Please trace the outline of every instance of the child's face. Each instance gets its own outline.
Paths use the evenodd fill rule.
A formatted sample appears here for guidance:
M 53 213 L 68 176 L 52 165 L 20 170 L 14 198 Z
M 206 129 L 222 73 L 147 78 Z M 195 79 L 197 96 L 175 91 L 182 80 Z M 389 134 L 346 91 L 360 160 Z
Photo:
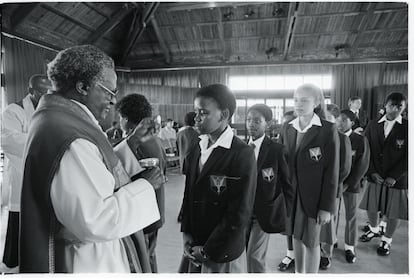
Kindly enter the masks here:
M 386 116 L 388 120 L 393 120 L 397 118 L 404 110 L 406 106 L 405 100 L 399 103 L 394 102 L 390 100 L 390 101 L 387 102 L 385 106 L 386 112 Z
M 222 111 L 215 100 L 211 98 L 201 97 L 197 97 L 194 101 L 194 107 L 196 115 L 195 118 L 195 127 L 197 131 L 201 134 L 210 134 L 220 128 L 223 124 L 227 124 L 227 119 L 223 119 Z
M 250 110 L 248 113 L 246 121 L 246 125 L 247 129 L 249 135 L 253 137 L 254 140 L 261 137 L 265 132 L 267 124 L 267 123 L 263 115 L 259 112 L 255 110 Z
M 349 118 L 348 116 L 344 114 L 340 114 L 340 116 L 336 119 L 337 127 L 340 132 L 344 133 L 348 131 L 352 128 L 353 123 Z
M 350 109 L 355 110 L 359 110 L 361 108 L 362 104 L 362 103 L 361 99 L 355 99 L 357 100 L 350 101 L 350 104 L 349 105 Z
M 313 114 L 314 107 L 315 109 L 319 103 L 316 99 L 314 93 L 305 89 L 303 90 L 299 90 L 295 91 L 294 96 L 294 101 L 295 111 L 298 116 L 302 116 L 311 115 Z

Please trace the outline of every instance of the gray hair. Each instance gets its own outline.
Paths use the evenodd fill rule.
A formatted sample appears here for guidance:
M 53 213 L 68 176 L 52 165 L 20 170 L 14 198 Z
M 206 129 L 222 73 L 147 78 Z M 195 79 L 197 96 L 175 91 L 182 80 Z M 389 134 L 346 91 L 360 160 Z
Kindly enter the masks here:
M 88 86 L 98 81 L 102 81 L 103 77 L 103 70 L 107 68 L 114 68 L 114 62 L 112 58 L 96 47 L 91 45 L 82 45 L 80 46 L 70 47 L 59 52 L 54 59 L 46 66 L 48 67 L 47 72 L 49 78 L 52 82 L 55 89 L 65 91 L 75 88 L 76 82 L 80 81 L 85 82 Z

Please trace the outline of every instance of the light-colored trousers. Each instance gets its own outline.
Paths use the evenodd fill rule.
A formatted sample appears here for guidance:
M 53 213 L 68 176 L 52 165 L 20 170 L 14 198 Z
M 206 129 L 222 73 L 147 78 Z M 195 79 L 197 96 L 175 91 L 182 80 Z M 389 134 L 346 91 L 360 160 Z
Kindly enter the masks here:
M 345 217 L 346 221 L 345 230 L 345 244 L 352 246 L 356 246 L 357 240 L 357 230 L 356 228 L 357 218 L 356 214 L 357 210 L 357 199 L 358 193 L 352 193 L 344 192 L 343 194 L 343 198 L 345 209 Z
M 248 242 L 247 253 L 247 271 L 250 273 L 266 273 L 266 254 L 268 249 L 268 245 L 270 234 L 263 231 L 258 222 L 257 219 L 253 219 Z

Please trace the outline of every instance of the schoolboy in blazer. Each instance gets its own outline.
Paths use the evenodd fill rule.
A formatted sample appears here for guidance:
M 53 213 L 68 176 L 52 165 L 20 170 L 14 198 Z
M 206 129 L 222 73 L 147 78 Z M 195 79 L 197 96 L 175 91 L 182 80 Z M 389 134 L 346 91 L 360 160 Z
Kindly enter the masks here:
M 264 104 L 256 104 L 249 108 L 246 123 L 247 132 L 250 136 L 249 145 L 253 147 L 257 161 L 257 186 L 253 214 L 247 240 L 247 268 L 249 273 L 266 273 L 266 256 L 270 234 L 284 232 L 286 229 L 286 219 L 287 213 L 290 213 L 294 197 L 290 179 L 287 161 L 287 152 L 284 146 L 270 139 L 265 133 L 267 124 L 272 118 L 272 112 L 270 108 Z
M 340 115 L 337 119 L 338 130 L 347 136 L 348 136 L 351 142 L 352 150 L 352 160 L 351 171 L 348 176 L 343 182 L 344 186 L 343 198 L 345 209 L 345 217 L 346 221 L 345 230 L 345 243 L 344 245 L 346 261 L 353 264 L 356 260 L 356 256 L 355 249 L 357 237 L 356 221 L 357 197 L 361 187 L 360 185 L 361 181 L 368 169 L 370 157 L 370 152 L 368 142 L 366 138 L 354 132 L 352 129 L 353 124 L 356 117 L 352 111 L 348 110 L 342 110 Z
M 385 104 L 386 114 L 378 120 L 370 122 L 366 129 L 365 135 L 369 143 L 371 155 L 370 162 L 367 174 L 369 183 L 368 187 L 361 202 L 360 208 L 367 210 L 369 221 L 369 230 L 360 237 L 361 241 L 366 242 L 379 235 L 378 218 L 380 212 L 387 217 L 387 224 L 385 232 L 381 239 L 381 243 L 377 250 L 378 255 L 389 255 L 393 235 L 399 224 L 400 220 L 408 220 L 408 121 L 400 116 L 406 107 L 407 103 L 406 97 L 402 94 L 398 92 L 393 92 L 386 97 Z
M 183 170 L 186 176 L 186 182 L 183 203 L 183 212 L 181 229 L 183 233 L 184 253 L 194 264 L 201 266 L 200 272 L 246 272 L 245 239 L 253 208 L 256 186 L 256 163 L 253 150 L 245 143 L 234 135 L 228 123 L 235 109 L 236 104 L 234 96 L 225 85 L 215 84 L 203 88 L 198 91 L 194 102 L 196 115 L 195 122 L 195 127 L 201 134 L 200 141 L 187 156 L 184 160 Z

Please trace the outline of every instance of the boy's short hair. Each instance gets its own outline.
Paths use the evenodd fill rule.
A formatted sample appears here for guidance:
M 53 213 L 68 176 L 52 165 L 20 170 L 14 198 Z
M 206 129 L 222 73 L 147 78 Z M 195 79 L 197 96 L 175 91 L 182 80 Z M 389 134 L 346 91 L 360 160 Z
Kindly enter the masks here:
M 272 119 L 272 115 L 273 115 L 271 110 L 267 105 L 263 104 L 256 104 L 252 106 L 248 109 L 248 113 L 249 112 L 252 110 L 254 110 L 262 114 L 265 119 L 265 121 L 269 121 Z
M 356 100 L 362 100 L 360 96 L 351 96 L 348 101 L 351 102 L 355 101 Z
M 399 92 L 393 92 L 388 95 L 387 96 L 385 100 L 384 105 L 388 103 L 390 100 L 393 103 L 400 103 L 404 101 L 406 103 L 407 103 L 407 99 L 404 94 L 403 94 Z
M 338 118 L 340 114 L 340 110 L 338 106 L 335 104 L 327 104 L 326 107 L 328 112 L 332 114 L 335 118 Z
M 144 118 L 152 116 L 152 109 L 151 105 L 148 101 L 145 96 L 138 94 L 129 94 L 116 103 L 115 108 L 121 115 L 122 117 L 126 117 L 130 121 L 135 124 L 139 124 L 140 121 Z
M 198 97 L 202 97 L 211 98 L 215 100 L 221 110 L 228 109 L 229 111 L 229 119 L 231 118 L 235 110 L 236 106 L 236 102 L 235 98 L 233 94 L 227 86 L 220 84 L 213 84 L 208 86 L 207 86 L 200 89 L 196 94 L 196 98 Z
M 345 115 L 346 116 L 353 122 L 355 122 L 356 118 L 356 115 L 352 111 L 348 109 L 345 109 L 340 112 L 340 113 Z

